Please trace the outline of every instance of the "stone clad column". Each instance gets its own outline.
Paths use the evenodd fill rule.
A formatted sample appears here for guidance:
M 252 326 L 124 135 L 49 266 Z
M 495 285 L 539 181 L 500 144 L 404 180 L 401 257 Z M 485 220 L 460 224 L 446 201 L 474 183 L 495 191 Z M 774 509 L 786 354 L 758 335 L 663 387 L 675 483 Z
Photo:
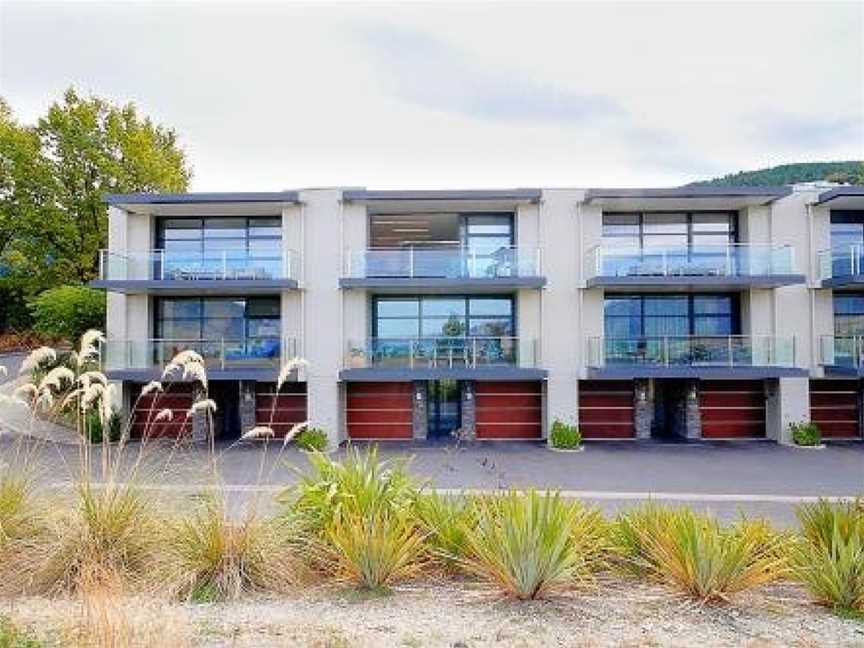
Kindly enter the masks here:
M 461 433 L 460 438 L 463 440 L 476 440 L 476 397 L 473 381 L 462 381 L 460 385 L 461 428 Z
M 257 404 L 256 381 L 244 380 L 239 382 L 239 406 L 240 432 L 241 436 L 257 425 L 257 414 L 256 410 Z
M 636 379 L 634 382 L 633 405 L 634 409 L 633 415 L 634 419 L 635 437 L 638 439 L 650 439 L 654 420 L 654 410 L 653 389 L 649 379 Z
M 426 440 L 428 435 L 428 393 L 426 381 L 414 381 L 412 384 L 412 419 L 413 439 L 418 440 Z
M 200 442 L 207 442 L 209 438 L 209 424 L 207 411 L 202 410 L 192 414 L 192 441 L 197 443 Z M 203 388 L 198 382 L 192 383 L 192 398 L 193 404 L 206 397 L 205 392 Z
M 685 438 L 694 440 L 702 438 L 701 421 L 701 415 L 699 405 L 699 380 L 688 380 L 685 388 L 684 399 L 684 424 Z

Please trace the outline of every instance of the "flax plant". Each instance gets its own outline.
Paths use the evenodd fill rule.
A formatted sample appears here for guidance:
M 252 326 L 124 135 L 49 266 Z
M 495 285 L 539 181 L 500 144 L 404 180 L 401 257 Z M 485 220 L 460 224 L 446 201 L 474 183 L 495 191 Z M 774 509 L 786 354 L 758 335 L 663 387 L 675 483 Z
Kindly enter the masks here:
M 589 576 L 589 564 L 580 549 L 576 506 L 565 501 L 557 494 L 541 495 L 534 491 L 523 494 L 512 492 L 503 495 L 480 498 L 476 503 L 473 523 L 465 526 L 467 557 L 461 562 L 467 571 L 497 586 L 505 594 L 522 600 L 538 598 L 560 590 L 572 588 Z
M 710 603 L 726 602 L 735 594 L 769 583 L 787 573 L 787 561 L 781 549 L 787 540 L 784 535 L 773 533 L 764 522 L 745 520 L 729 527 L 723 527 L 712 517 L 684 508 L 676 509 L 646 508 L 635 513 L 631 520 L 626 513 L 623 522 L 619 521 L 619 532 L 622 527 L 632 540 L 631 549 L 638 569 L 657 581 L 701 602 Z
M 864 613 L 864 510 L 861 506 L 861 501 L 832 504 L 821 499 L 818 503 L 799 506 L 796 512 L 803 531 L 800 541 L 791 545 L 790 558 L 794 577 L 803 584 L 816 602 L 833 608 L 840 612 L 860 614 Z

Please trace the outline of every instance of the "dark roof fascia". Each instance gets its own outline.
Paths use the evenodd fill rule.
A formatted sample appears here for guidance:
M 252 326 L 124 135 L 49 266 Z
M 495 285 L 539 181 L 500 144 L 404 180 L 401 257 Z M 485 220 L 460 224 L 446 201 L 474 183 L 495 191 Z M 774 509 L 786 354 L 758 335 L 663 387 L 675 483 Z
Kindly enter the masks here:
M 299 203 L 299 194 L 295 191 L 286 191 L 284 192 L 211 192 L 189 193 L 153 193 L 103 194 L 102 201 L 110 205 L 135 204 L 203 204 L 226 203 Z
M 845 197 L 864 197 L 864 186 L 858 185 L 852 185 L 848 186 L 842 186 L 833 188 L 820 194 L 816 203 L 817 205 L 826 203 L 838 198 Z
M 443 200 L 453 201 L 468 200 L 505 200 L 539 202 L 542 193 L 540 189 L 521 189 L 483 190 L 348 190 L 343 192 L 343 201 L 400 201 Z
M 625 198 L 640 199 L 683 199 L 761 197 L 766 198 L 765 204 L 791 194 L 793 190 L 790 186 L 770 187 L 754 187 L 738 186 L 734 187 L 711 186 L 707 187 L 648 188 L 589 188 L 585 194 L 585 203 L 590 202 L 595 199 Z

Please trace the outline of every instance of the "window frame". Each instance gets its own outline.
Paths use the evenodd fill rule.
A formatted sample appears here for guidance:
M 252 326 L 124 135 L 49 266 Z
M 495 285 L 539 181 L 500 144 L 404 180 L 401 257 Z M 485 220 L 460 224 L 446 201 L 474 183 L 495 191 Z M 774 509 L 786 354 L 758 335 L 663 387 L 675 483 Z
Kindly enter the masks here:
M 385 339 L 439 338 L 444 336 L 423 336 L 424 310 L 423 303 L 440 300 L 458 300 L 462 302 L 462 309 L 461 320 L 465 325 L 464 333 L 460 336 L 450 336 L 456 338 L 481 338 L 489 336 L 471 334 L 472 320 L 500 320 L 507 323 L 511 332 L 507 335 L 501 337 L 518 337 L 516 316 L 517 304 L 514 296 L 506 294 L 474 295 L 445 294 L 441 295 L 376 295 L 372 297 L 371 312 L 372 316 L 371 325 L 371 338 L 379 338 L 379 322 L 383 320 L 417 321 L 415 335 L 409 336 L 385 336 Z M 510 305 L 510 315 L 471 315 L 471 301 L 506 300 Z M 417 301 L 417 315 L 386 316 L 382 318 L 379 314 L 379 307 L 380 303 L 390 301 Z M 428 319 L 447 319 L 443 317 L 435 316 Z

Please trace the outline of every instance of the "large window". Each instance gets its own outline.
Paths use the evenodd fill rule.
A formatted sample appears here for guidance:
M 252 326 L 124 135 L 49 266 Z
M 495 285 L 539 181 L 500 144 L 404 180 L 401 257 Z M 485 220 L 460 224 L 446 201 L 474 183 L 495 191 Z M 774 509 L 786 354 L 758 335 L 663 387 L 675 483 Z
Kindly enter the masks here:
M 162 339 L 185 341 L 206 340 L 223 340 L 235 341 L 277 338 L 281 335 L 280 312 L 280 301 L 278 297 L 257 297 L 253 298 L 161 298 L 157 300 L 155 329 L 156 337 Z
M 858 293 L 835 293 L 833 298 L 834 320 L 834 330 L 835 336 L 842 337 L 864 335 L 864 294 Z
M 514 335 L 514 305 L 511 297 L 487 296 L 468 297 L 462 296 L 424 296 L 420 297 L 377 297 L 373 304 L 373 337 L 382 338 L 449 337 L 497 337 Z
M 737 240 L 736 224 L 737 218 L 734 212 L 636 212 L 632 213 L 603 213 L 603 243 L 609 247 L 656 248 L 671 248 L 709 246 L 724 246 Z
M 725 336 L 740 333 L 737 295 L 696 295 L 622 295 L 606 296 L 604 307 L 604 328 L 606 339 L 630 339 L 646 337 L 704 336 Z
M 210 217 L 206 218 L 160 218 L 157 225 L 157 248 L 163 250 L 166 278 L 185 278 L 194 274 L 196 278 L 235 278 L 274 278 L 282 275 L 282 233 L 280 217 Z M 242 275 L 243 269 L 255 271 L 256 277 Z

